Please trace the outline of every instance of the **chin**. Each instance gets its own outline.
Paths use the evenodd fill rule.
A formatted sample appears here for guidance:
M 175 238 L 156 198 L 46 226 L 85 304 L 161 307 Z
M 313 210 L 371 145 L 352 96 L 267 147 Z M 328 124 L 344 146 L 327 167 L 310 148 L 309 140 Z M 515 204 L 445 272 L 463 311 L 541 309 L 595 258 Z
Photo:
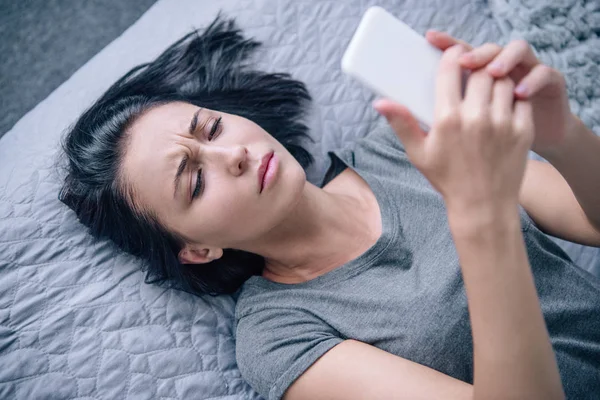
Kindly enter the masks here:
M 306 173 L 299 163 L 295 162 L 290 170 L 292 170 L 285 176 L 289 175 L 289 178 L 295 189 L 298 195 L 302 192 L 307 181 Z
M 294 208 L 300 199 L 303 191 L 307 182 L 306 178 L 306 174 L 303 168 L 293 159 L 294 163 L 289 163 L 280 171 L 280 175 L 277 184 L 277 190 L 275 194 L 276 202 L 279 203 L 277 207 L 282 214 L 287 214 Z
M 290 174 L 290 179 L 292 184 L 289 190 L 290 195 L 290 199 L 294 206 L 298 203 L 301 197 L 307 183 L 306 174 L 303 168 L 299 164 Z

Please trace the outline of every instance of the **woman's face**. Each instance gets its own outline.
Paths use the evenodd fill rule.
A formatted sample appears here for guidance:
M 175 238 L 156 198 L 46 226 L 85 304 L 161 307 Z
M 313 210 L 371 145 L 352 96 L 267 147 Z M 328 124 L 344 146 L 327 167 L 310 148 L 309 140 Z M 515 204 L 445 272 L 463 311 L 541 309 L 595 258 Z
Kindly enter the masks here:
M 220 257 L 223 248 L 246 248 L 258 242 L 280 223 L 293 208 L 298 200 L 306 182 L 305 172 L 292 155 L 273 137 L 252 121 L 238 116 L 200 108 L 187 103 L 177 102 L 152 108 L 136 120 L 129 130 L 130 139 L 126 146 L 122 172 L 125 180 L 133 189 L 134 202 L 140 207 L 153 213 L 166 228 L 182 236 L 188 243 L 180 253 L 181 262 L 200 263 Z M 273 178 L 263 189 L 260 177 L 262 160 L 270 160 L 266 176 Z

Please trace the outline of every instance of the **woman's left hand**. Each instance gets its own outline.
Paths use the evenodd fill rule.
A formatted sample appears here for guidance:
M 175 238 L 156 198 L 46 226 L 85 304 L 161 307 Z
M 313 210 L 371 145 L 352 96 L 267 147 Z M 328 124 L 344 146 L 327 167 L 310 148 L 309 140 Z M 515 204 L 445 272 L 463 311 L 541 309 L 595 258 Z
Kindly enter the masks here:
M 532 105 L 535 129 L 535 134 L 532 150 L 543 156 L 551 154 L 558 149 L 573 130 L 576 123 L 576 117 L 571 113 L 567 96 L 565 79 L 559 71 L 540 63 L 527 42 L 523 40 L 518 40 L 511 42 L 504 48 L 496 44 L 488 43 L 474 49 L 469 45 L 443 32 L 427 31 L 426 39 L 433 45 L 444 50 L 458 43 L 465 45 L 471 50 L 461 57 L 460 62 L 463 67 L 470 70 L 485 68 L 493 77 L 498 78 L 509 76 L 515 83 L 514 95 L 517 100 L 529 99 Z

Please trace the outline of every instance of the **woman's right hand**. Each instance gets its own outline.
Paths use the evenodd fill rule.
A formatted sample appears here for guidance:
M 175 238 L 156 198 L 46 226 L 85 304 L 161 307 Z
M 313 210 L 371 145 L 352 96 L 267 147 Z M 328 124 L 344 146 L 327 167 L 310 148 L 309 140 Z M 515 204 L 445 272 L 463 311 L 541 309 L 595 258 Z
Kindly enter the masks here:
M 434 124 L 430 132 L 426 133 L 421 130 L 418 123 L 406 107 L 386 99 L 375 101 L 374 106 L 378 112 L 385 116 L 403 143 L 410 160 L 442 195 L 446 203 L 448 214 L 463 215 L 467 213 L 496 212 L 496 210 L 516 209 L 520 187 L 524 174 L 528 152 L 534 137 L 534 130 L 531 104 L 527 101 L 519 100 L 514 101 L 514 84 L 510 78 L 495 79 L 484 70 L 473 71 L 468 79 L 464 99 L 461 94 L 462 74 L 459 58 L 466 50 L 463 45 L 455 45 L 444 52 L 437 75 Z

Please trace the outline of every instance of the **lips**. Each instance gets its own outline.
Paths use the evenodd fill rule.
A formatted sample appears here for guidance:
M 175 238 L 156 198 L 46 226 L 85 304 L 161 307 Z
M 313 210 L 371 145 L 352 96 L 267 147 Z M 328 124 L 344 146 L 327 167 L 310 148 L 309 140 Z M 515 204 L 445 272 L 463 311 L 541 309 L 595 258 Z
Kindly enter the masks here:
M 261 161 L 261 163 L 258 169 L 258 178 L 259 192 L 262 192 L 263 188 L 263 183 L 265 174 L 267 170 L 269 163 L 269 162 L 273 156 L 274 152 L 275 151 L 271 151 L 264 155 Z

